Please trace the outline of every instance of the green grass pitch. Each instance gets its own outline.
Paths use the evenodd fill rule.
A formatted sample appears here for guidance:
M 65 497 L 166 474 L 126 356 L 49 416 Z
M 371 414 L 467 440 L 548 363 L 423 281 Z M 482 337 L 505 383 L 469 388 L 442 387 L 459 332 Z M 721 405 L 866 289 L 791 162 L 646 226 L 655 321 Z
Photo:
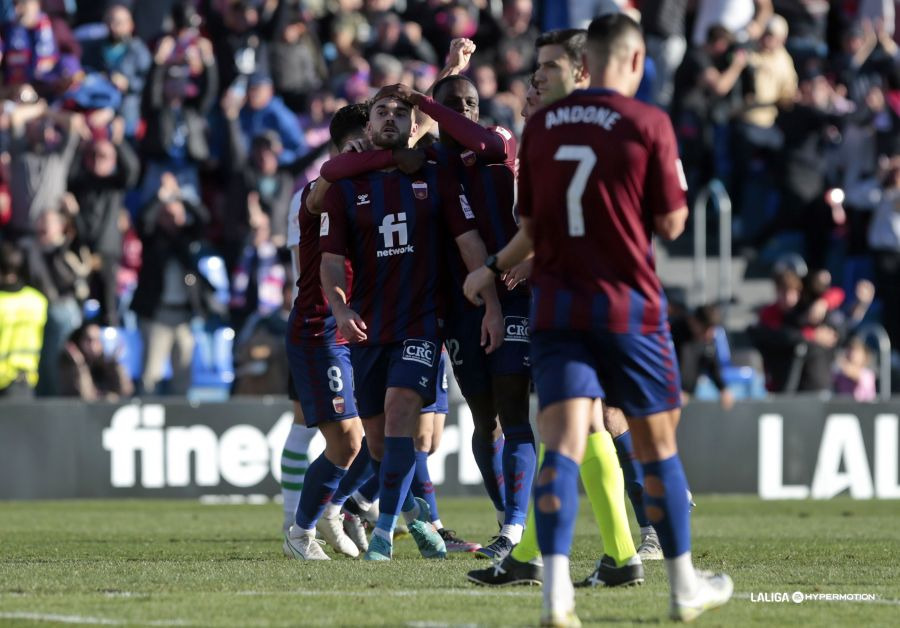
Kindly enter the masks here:
M 455 555 L 445 561 L 420 560 L 409 537 L 397 539 L 395 560 L 388 564 L 339 559 L 325 563 L 301 563 L 282 557 L 280 538 L 281 506 L 207 506 L 194 501 L 129 500 L 0 503 L 0 626 L 87 624 L 175 626 L 278 626 L 299 625 L 356 626 L 537 625 L 541 594 L 537 587 L 490 589 L 473 586 L 464 578 L 467 570 L 489 564 L 470 556 Z M 736 596 L 726 607 L 699 618 L 699 626 L 900 626 L 900 504 L 886 501 L 764 502 L 748 497 L 700 496 L 693 517 L 695 563 L 703 569 L 724 570 L 734 578 Z M 663 564 L 647 563 L 645 586 L 621 590 L 578 590 L 577 611 L 585 625 L 637 625 L 667 623 L 667 591 Z M 440 501 L 442 520 L 468 538 L 486 541 L 494 528 L 488 499 L 447 499 Z M 573 553 L 573 575 L 580 579 L 590 572 L 601 545 L 586 503 L 583 499 Z M 806 601 L 801 604 L 753 602 L 755 596 L 798 591 L 806 593 L 865 593 L 879 596 L 875 602 Z

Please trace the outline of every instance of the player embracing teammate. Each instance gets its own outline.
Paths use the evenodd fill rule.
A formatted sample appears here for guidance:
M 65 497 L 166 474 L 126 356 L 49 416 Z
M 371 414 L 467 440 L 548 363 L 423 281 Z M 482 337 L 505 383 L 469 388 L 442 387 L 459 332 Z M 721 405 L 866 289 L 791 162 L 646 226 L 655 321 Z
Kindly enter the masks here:
M 578 504 L 577 477 L 596 398 L 603 398 L 625 411 L 644 474 L 644 505 L 661 543 L 670 584 L 670 616 L 686 622 L 730 599 L 733 587 L 729 576 L 695 570 L 691 557 L 688 487 L 676 446 L 675 430 L 680 414 L 678 366 L 667 320 L 666 303 L 653 261 L 652 234 L 671 240 L 682 233 L 687 216 L 684 180 L 671 123 L 663 111 L 640 103 L 633 98 L 642 77 L 645 48 L 640 26 L 625 15 L 617 14 L 594 19 L 588 30 L 586 53 L 591 89 L 579 90 L 533 114 L 525 128 L 520 155 L 518 208 L 523 221 L 517 237 L 496 255 L 495 268 L 508 271 L 534 251 L 532 325 L 533 372 L 540 408 L 538 422 L 546 453 L 534 487 L 538 542 L 544 559 L 543 625 L 578 626 L 569 566 L 569 556 Z M 492 282 L 489 273 L 480 270 L 465 283 L 468 297 Z

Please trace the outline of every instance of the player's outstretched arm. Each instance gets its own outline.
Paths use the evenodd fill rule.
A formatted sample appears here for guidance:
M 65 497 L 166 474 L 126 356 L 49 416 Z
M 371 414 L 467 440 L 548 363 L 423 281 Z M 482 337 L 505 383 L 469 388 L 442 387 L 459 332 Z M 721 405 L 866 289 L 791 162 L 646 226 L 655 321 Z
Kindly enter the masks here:
M 491 353 L 501 345 L 504 339 L 503 318 L 495 285 L 491 282 L 480 290 L 477 295 L 480 303 L 485 303 L 485 315 L 482 322 L 481 335 L 481 343 L 487 353 Z M 487 257 L 486 249 L 483 241 L 476 230 L 471 230 L 455 238 L 458 247 L 462 258 L 468 270 L 472 271 L 482 267 Z
M 411 104 L 441 126 L 442 131 L 447 133 L 465 148 L 490 161 L 502 161 L 506 159 L 506 143 L 497 133 L 486 128 L 451 109 L 435 101 L 429 96 L 416 91 L 403 83 L 383 87 L 374 98 L 379 99 L 392 96 Z
M 479 303 L 479 294 L 487 285 L 492 285 L 497 275 L 501 275 L 528 258 L 533 254 L 533 242 L 530 235 L 530 219 L 522 215 L 519 230 L 510 242 L 500 251 L 494 257 L 492 268 L 483 265 L 473 270 L 471 269 L 464 283 L 463 289 L 466 297 L 475 304 Z
M 365 331 L 367 327 L 365 323 L 357 313 L 348 307 L 346 292 L 345 257 L 331 253 L 323 252 L 320 267 L 320 274 L 323 290 L 331 308 L 341 335 L 349 342 L 353 343 L 365 341 L 367 337 Z
M 474 42 L 465 38 L 452 39 L 445 65 L 438 74 L 427 92 L 428 97 L 432 95 L 434 85 L 439 81 L 448 76 L 460 74 L 469 64 L 472 55 L 476 49 Z M 416 109 L 416 120 L 417 128 L 415 133 L 410 140 L 410 146 L 413 146 L 433 128 L 435 121 L 426 113 L 420 109 Z

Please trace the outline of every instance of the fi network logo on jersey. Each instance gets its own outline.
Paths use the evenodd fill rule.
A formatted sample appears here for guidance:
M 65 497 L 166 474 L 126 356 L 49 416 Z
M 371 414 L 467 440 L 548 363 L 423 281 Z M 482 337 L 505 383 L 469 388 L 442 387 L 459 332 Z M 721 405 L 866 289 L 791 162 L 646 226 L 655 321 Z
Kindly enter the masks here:
M 403 345 L 402 360 L 407 361 L 416 362 L 430 367 L 433 366 L 436 353 L 436 348 L 434 343 L 426 340 L 412 339 L 404 341 Z
M 505 342 L 529 342 L 529 322 L 526 317 L 510 316 L 504 317 L 505 331 Z
M 408 233 L 405 213 L 401 212 L 396 214 L 389 214 L 385 215 L 379 228 L 379 232 L 383 238 L 383 250 L 377 251 L 377 257 L 387 257 L 414 252 L 414 247 L 408 244 Z

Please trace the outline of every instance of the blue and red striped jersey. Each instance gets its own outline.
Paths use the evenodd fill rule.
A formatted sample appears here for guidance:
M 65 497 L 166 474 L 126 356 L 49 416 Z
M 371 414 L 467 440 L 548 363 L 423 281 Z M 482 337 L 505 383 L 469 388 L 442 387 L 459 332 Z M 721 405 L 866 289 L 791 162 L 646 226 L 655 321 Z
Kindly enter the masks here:
M 437 143 L 426 149 L 427 158 L 435 161 L 453 180 L 452 184 L 460 188 L 458 193 L 460 204 L 470 207 L 475 216 L 477 227 L 488 253 L 495 253 L 504 247 L 512 238 L 518 229 L 515 205 L 516 142 L 511 132 L 501 127 L 489 128 L 504 141 L 505 154 L 503 162 L 489 162 L 471 150 Z M 452 291 L 456 300 L 471 305 L 462 295 L 461 287 L 469 271 L 454 246 L 449 250 Z M 509 295 L 527 296 L 528 290 L 523 283 L 510 293 L 498 278 L 497 291 L 501 299 Z
M 414 337 L 442 337 L 444 305 L 440 293 L 440 272 L 446 244 L 445 232 L 455 237 L 476 229 L 475 219 L 470 209 L 461 205 L 459 197 L 446 177 L 440 176 L 436 165 L 427 165 L 416 174 L 407 175 L 398 170 L 373 172 L 356 178 L 340 180 L 331 187 L 325 197 L 321 228 L 321 251 L 348 257 L 353 268 L 354 286 L 350 307 L 360 315 L 367 325 L 368 345 L 386 344 Z
M 294 312 L 288 338 L 292 343 L 308 345 L 346 344 L 346 340 L 341 336 L 322 288 L 319 270 L 321 259 L 319 242 L 320 224 L 320 217 L 307 211 L 306 200 L 316 181 L 314 181 L 307 184 L 301 191 L 297 192 L 292 202 L 299 200 L 299 210 L 297 214 L 299 225 L 299 258 L 300 274 L 296 283 L 298 291 L 293 308 Z M 347 292 L 352 294 L 351 288 L 353 281 L 352 269 L 348 260 L 345 265 Z
M 535 251 L 532 287 L 534 297 L 531 322 L 534 330 L 557 329 L 602 330 L 618 333 L 649 333 L 668 328 L 666 300 L 656 273 L 652 240 L 653 218 L 686 206 L 686 185 L 678 156 L 676 138 L 669 118 L 662 110 L 607 90 L 579 90 L 536 113 L 526 125 L 520 155 L 518 206 L 521 216 L 530 218 Z

